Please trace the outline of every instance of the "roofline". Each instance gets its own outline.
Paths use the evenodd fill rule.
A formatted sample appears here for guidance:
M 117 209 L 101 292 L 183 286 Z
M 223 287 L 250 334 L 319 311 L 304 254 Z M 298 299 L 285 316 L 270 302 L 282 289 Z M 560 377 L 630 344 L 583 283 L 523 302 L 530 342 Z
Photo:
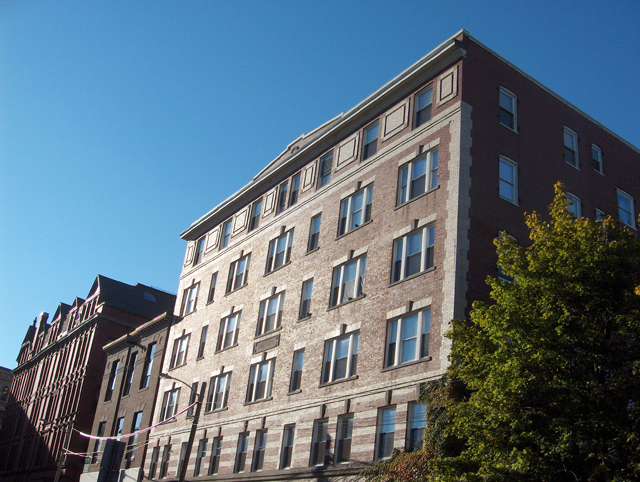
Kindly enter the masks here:
M 147 322 L 130 332 L 120 337 L 113 341 L 108 343 L 103 346 L 103 350 L 105 351 L 109 350 L 122 343 L 137 336 L 142 332 L 162 322 L 167 320 L 171 321 L 172 315 L 170 312 L 164 312 L 164 313 Z
M 355 117 L 360 112 L 382 97 L 386 93 L 441 56 L 450 49 L 457 45 L 456 37 L 467 31 L 462 29 L 439 45 L 416 62 L 379 88 L 345 113 L 340 114 L 312 131 L 312 133 L 329 124 L 335 119 L 340 119 L 335 125 L 295 153 L 285 162 L 278 166 L 263 179 L 258 176 L 283 155 L 281 154 L 272 161 L 256 176 L 251 181 L 194 222 L 185 230 L 179 234 L 182 239 L 187 239 L 192 236 L 208 221 L 239 197 L 261 181 L 274 177 L 286 167 L 288 167 L 301 157 L 333 134 L 341 127 Z M 300 136 L 294 143 L 303 136 Z

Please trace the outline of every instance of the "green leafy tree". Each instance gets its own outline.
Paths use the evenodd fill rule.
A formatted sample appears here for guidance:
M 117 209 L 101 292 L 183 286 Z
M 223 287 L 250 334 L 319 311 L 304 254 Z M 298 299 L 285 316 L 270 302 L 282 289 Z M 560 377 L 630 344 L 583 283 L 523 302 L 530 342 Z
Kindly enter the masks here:
M 450 366 L 444 379 L 424 397 L 440 401 L 429 409 L 421 480 L 442 481 L 640 481 L 640 240 L 627 227 L 610 218 L 600 222 L 576 218 L 567 211 L 566 195 L 559 183 L 548 222 L 535 213 L 526 217 L 532 244 L 523 248 L 507 235 L 496 240 L 500 268 L 515 281 L 507 282 L 489 278 L 493 305 L 475 302 L 469 320 L 455 320 L 448 336 L 453 342 Z M 402 481 L 400 477 L 379 481 Z

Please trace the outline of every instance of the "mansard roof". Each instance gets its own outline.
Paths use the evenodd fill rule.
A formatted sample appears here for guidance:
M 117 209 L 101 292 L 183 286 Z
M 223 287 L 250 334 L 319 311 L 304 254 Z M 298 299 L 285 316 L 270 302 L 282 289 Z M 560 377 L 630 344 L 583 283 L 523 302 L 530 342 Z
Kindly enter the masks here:
M 52 320 L 52 324 L 58 322 L 66 317 L 71 308 L 71 306 L 65 303 L 61 302 L 60 302 L 57 309 L 56 310 Z

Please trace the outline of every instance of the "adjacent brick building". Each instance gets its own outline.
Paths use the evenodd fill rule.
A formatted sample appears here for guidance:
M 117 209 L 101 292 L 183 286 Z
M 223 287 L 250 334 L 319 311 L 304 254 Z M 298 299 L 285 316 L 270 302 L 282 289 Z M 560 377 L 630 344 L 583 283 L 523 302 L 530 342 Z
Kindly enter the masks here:
M 6 406 L 9 400 L 10 394 L 10 390 L 12 378 L 11 370 L 7 368 L 0 366 L 0 429 L 1 429 L 5 415 Z
M 47 322 L 48 314 L 43 312 L 28 329 L 18 357 L 5 418 L 0 435 L 0 477 L 4 481 L 52 481 L 60 469 L 60 480 L 78 481 L 83 468 L 84 456 L 88 449 L 88 440 L 75 431 L 91 432 L 106 359 L 102 346 L 131 331 L 162 313 L 172 312 L 175 302 L 175 296 L 160 290 L 139 284 L 133 286 L 98 275 L 85 299 L 76 298 L 72 305 L 60 303 L 51 322 Z M 73 453 L 65 455 L 65 449 Z
M 186 463 L 188 480 L 319 480 L 352 474 L 395 449 L 409 449 L 420 444 L 425 412 L 417 400 L 421 384 L 442 375 L 448 364 L 449 342 L 444 336 L 451 319 L 465 317 L 474 299 L 488 299 L 487 275 L 498 276 L 493 240 L 502 230 L 527 243 L 524 212 L 546 212 L 556 181 L 564 182 L 577 214 L 593 218 L 606 214 L 617 216 L 635 230 L 636 202 L 640 197 L 640 151 L 475 40 L 463 30 L 348 111 L 298 139 L 247 184 L 180 234 L 187 242 L 175 322 L 171 328 L 163 371 L 192 385 L 208 384 L 193 448 L 186 453 L 191 420 L 182 415 L 152 431 L 144 475 L 152 479 L 176 479 L 180 463 Z M 195 398 L 180 380 L 161 380 L 154 423 L 171 417 Z

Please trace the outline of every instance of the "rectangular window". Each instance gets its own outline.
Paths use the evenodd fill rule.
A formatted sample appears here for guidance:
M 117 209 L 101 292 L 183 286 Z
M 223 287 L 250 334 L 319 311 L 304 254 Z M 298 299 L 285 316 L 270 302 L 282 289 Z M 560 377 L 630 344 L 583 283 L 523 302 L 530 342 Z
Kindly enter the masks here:
M 618 188 L 617 192 L 618 216 L 621 221 L 628 226 L 635 229 L 634 201 L 632 196 L 629 195 L 625 192 L 619 189 Z
M 236 458 L 234 466 L 234 473 L 244 472 L 248 446 L 248 438 L 250 434 L 246 433 L 239 434 Z
M 209 467 L 208 471 L 208 475 L 213 475 L 218 473 L 219 463 L 221 454 L 222 436 L 214 438 L 212 442 L 211 454 Z
M 329 452 L 328 419 L 314 420 L 312 439 L 312 444 L 310 462 L 310 466 L 319 466 L 331 464 L 331 457 Z
M 102 449 L 103 445 L 103 440 L 95 440 L 94 451 L 92 455 L 92 459 L 91 463 L 93 464 L 97 463 L 101 454 Z M 106 421 L 104 421 L 99 423 L 97 433 L 97 437 L 103 437 L 105 433 L 106 425 Z
M 207 303 L 212 303 L 214 300 L 215 290 L 217 282 L 218 273 L 216 272 L 212 274 L 211 280 L 210 287 L 207 299 Z
M 259 315 L 256 331 L 256 337 L 261 336 L 277 329 L 280 327 L 285 297 L 285 292 L 283 291 L 267 299 L 260 302 Z
M 190 338 L 190 333 L 174 340 L 172 356 L 170 366 L 172 368 L 186 364 L 187 356 L 188 346 Z
M 188 458 L 189 454 L 187 454 L 188 444 L 188 442 L 182 442 L 180 450 L 177 472 L 176 476 L 178 476 L 182 473 L 182 469 L 184 465 L 188 463 Z
M 183 291 L 183 298 L 181 312 L 181 316 L 185 316 L 195 311 L 197 303 L 197 299 L 199 288 L 199 281 L 198 283 L 194 283 Z
M 329 305 L 332 307 L 357 298 L 364 295 L 364 285 L 366 269 L 366 255 L 337 267 L 333 269 L 331 300 Z
M 130 394 L 133 379 L 135 372 L 135 365 L 137 361 L 137 352 L 133 352 L 130 356 L 129 362 L 126 375 L 125 384 L 123 388 L 123 396 L 126 396 Z
M 260 430 L 256 432 L 256 437 L 253 458 L 251 472 L 262 471 L 263 466 L 265 450 L 266 450 L 267 432 L 266 430 Z
M 602 153 L 601 149 L 597 146 L 594 144 L 592 144 L 592 162 L 594 170 L 595 170 L 603 175 Z
M 216 351 L 220 351 L 224 349 L 237 345 L 237 339 L 241 317 L 241 310 L 222 319 L 220 326 L 217 344 Z
M 111 370 L 108 382 L 104 402 L 111 400 L 116 383 L 117 373 L 119 365 L 119 360 L 114 360 L 111 366 Z
M 223 223 L 221 230 L 220 249 L 227 247 L 229 243 L 231 235 L 232 223 L 232 218 Z
M 129 461 L 134 460 L 137 446 L 138 442 L 139 434 L 136 434 L 130 437 L 125 455 L 125 460 Z M 131 428 L 131 433 L 135 433 L 140 429 L 141 425 L 143 412 L 139 411 L 134 413 Z
M 399 168 L 398 184 L 398 195 L 397 204 L 399 205 L 409 201 L 422 194 L 436 188 L 438 184 L 439 150 L 437 147 L 423 155 L 419 158 L 404 165 Z
M 300 306 L 299 319 L 303 319 L 311 316 L 310 305 L 312 296 L 313 284 L 313 278 L 304 281 L 302 285 L 302 290 Z
M 170 457 L 171 451 L 171 443 L 164 446 L 162 458 L 160 468 L 159 478 L 162 479 L 167 477 Z
M 339 463 L 348 462 L 350 458 L 353 424 L 353 414 L 347 414 L 339 417 L 338 420 L 337 441 L 336 452 L 336 462 Z
M 123 431 L 124 425 L 124 420 L 125 416 L 118 418 L 114 432 L 111 436 L 119 437 L 121 436 Z M 120 440 L 118 437 L 118 441 Z
M 282 266 L 290 262 L 291 250 L 293 239 L 293 230 L 291 230 L 270 241 L 268 249 L 267 261 L 265 273 L 269 273 Z
M 211 377 L 206 401 L 205 410 L 207 412 L 223 409 L 227 407 L 228 398 L 232 374 L 231 372 Z
M 294 443 L 295 429 L 295 424 L 284 425 L 282 444 L 280 467 L 280 469 L 283 469 L 291 467 L 292 461 L 292 455 Z
M 499 118 L 501 124 L 517 132 L 517 100 L 515 95 L 509 91 L 503 88 L 500 88 L 499 101 L 500 111 Z
M 158 446 L 154 446 L 156 447 L 153 447 L 151 458 L 149 472 L 149 479 L 154 479 L 156 475 L 157 465 L 159 457 L 159 453 L 160 447 Z
M 423 91 L 416 95 L 415 104 L 414 127 L 416 128 L 423 124 L 431 119 L 433 91 L 433 87 L 429 86 Z
M 163 401 L 161 409 L 159 421 L 163 421 L 168 419 L 174 416 L 177 411 L 179 399 L 180 392 L 180 388 L 174 388 L 169 390 L 164 393 Z
M 322 383 L 328 383 L 355 376 L 357 367 L 359 340 L 359 332 L 354 332 L 338 338 L 325 342 L 325 347 L 323 360 Z
M 341 201 L 340 210 L 340 216 L 338 234 L 340 236 L 349 232 L 372 220 L 371 219 L 373 185 L 369 185 Z
M 248 254 L 231 263 L 229 273 L 227 284 L 226 292 L 229 293 L 246 285 L 248 280 L 248 275 L 250 263 L 250 254 Z
M 266 361 L 252 365 L 251 364 L 250 373 L 246 398 L 247 403 L 253 402 L 269 398 L 271 394 L 272 383 L 274 372 L 275 359 L 271 359 Z
M 259 227 L 261 211 L 262 211 L 262 198 L 252 204 L 251 211 L 251 215 L 249 223 L 249 227 L 248 230 L 249 232 Z
M 206 236 L 202 236 L 197 242 L 194 257 L 193 266 L 196 266 L 202 259 L 204 251 L 205 246 Z
M 433 267 L 434 261 L 435 225 L 429 225 L 408 234 L 398 239 L 394 240 L 393 253 L 393 259 L 392 282 L 396 282 L 402 280 Z
M 156 348 L 156 344 L 155 342 L 148 345 L 146 352 L 145 363 L 141 380 L 140 387 L 142 389 L 148 388 L 152 370 L 154 357 Z
M 194 476 L 198 476 L 201 474 L 203 462 L 205 460 L 206 456 L 207 447 L 208 439 L 200 439 L 198 446 L 196 457 L 196 460 L 194 468 Z
M 372 156 L 377 152 L 378 136 L 378 121 L 370 126 L 364 129 L 363 137 L 364 139 L 364 144 L 363 148 L 362 159 L 364 160 Z
M 304 359 L 304 349 L 301 349 L 294 352 L 293 357 L 292 371 L 291 376 L 289 392 L 294 392 L 300 390 L 301 386 L 301 379 L 303 367 Z
M 301 175 L 298 173 L 292 177 L 291 182 L 291 188 L 288 203 L 288 207 L 290 207 L 297 203 L 299 193 L 300 183 L 300 179 Z
M 388 322 L 386 358 L 385 367 L 397 366 L 407 363 L 423 359 L 429 356 L 430 325 L 431 319 L 431 310 L 429 309 L 409 315 Z
M 396 414 L 396 407 L 388 407 L 379 410 L 378 415 L 378 430 L 377 443 L 376 458 L 379 459 L 388 457 L 391 455 L 394 445 L 394 438 Z
M 570 193 L 566 193 L 568 204 L 568 211 L 572 213 L 576 218 L 581 218 L 581 199 L 576 196 Z
M 599 209 L 595 209 L 595 216 L 597 221 L 601 221 L 605 219 L 606 217 L 605 212 Z
M 277 214 L 285 210 L 287 205 L 288 180 L 280 184 L 278 191 L 278 196 L 276 208 L 276 214 Z
M 208 329 L 208 325 L 202 327 L 200 342 L 199 346 L 197 359 L 200 359 L 204 357 L 204 353 L 206 344 Z
M 408 411 L 407 436 L 406 449 L 410 451 L 414 450 L 418 450 L 422 447 L 423 435 L 426 424 L 426 403 L 413 402 L 409 404 Z
M 190 393 L 188 405 L 192 407 L 187 410 L 187 418 L 190 418 L 194 416 L 194 414 L 195 406 L 192 406 L 196 401 L 198 394 L 198 388 L 199 382 L 193 382 L 190 388 Z
M 579 168 L 578 149 L 578 139 L 577 134 L 573 131 L 565 127 L 564 130 L 564 145 L 565 161 L 574 167 Z
M 518 171 L 517 164 L 511 160 L 503 156 L 500 156 L 499 163 L 499 193 L 500 197 L 517 205 L 518 204 L 517 181 L 517 173 Z
M 318 248 L 319 244 L 319 238 L 321 222 L 321 213 L 311 218 L 311 222 L 308 242 L 307 251 L 308 252 L 312 251 Z
M 322 157 L 319 162 L 318 188 L 326 185 L 330 182 L 332 167 L 333 156 L 333 152 L 330 152 Z

